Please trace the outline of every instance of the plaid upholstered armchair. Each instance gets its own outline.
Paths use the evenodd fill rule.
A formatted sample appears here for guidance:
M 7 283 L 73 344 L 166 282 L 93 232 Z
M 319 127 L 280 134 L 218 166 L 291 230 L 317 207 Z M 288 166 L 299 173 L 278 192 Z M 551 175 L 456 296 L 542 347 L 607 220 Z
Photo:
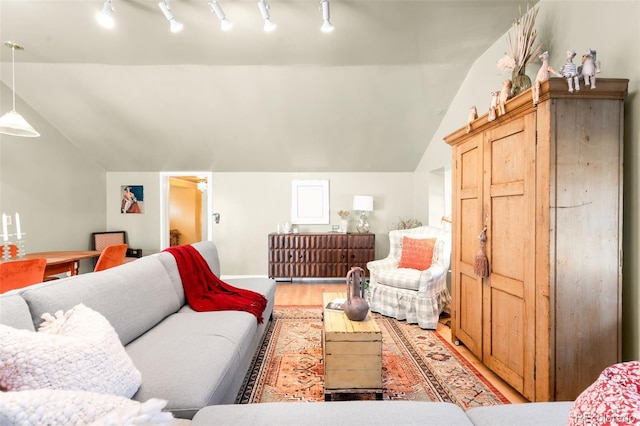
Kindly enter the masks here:
M 449 232 L 439 228 L 424 226 L 410 229 L 389 231 L 390 251 L 388 258 L 368 262 L 367 266 L 370 272 L 369 301 L 371 311 L 419 325 L 422 329 L 435 329 L 441 312 L 450 303 L 451 297 L 447 287 L 446 278 L 450 263 L 451 247 L 451 236 Z

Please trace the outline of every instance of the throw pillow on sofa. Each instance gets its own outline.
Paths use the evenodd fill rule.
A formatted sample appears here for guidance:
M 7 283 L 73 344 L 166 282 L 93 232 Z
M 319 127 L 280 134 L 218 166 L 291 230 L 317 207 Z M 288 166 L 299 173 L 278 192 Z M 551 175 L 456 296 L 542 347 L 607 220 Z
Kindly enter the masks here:
M 598 379 L 577 397 L 569 413 L 568 425 L 579 425 L 592 424 L 603 425 L 626 424 L 640 424 L 640 361 L 633 361 L 613 365 L 605 369 L 601 374 Z
M 401 257 L 397 268 L 408 268 L 422 271 L 430 268 L 432 262 L 434 246 L 437 240 L 436 238 L 422 239 L 415 239 L 403 236 L 401 253 Z
M 53 316 L 46 314 L 42 316 L 45 320 L 38 332 L 18 329 L 0 324 L 0 390 L 16 391 L 45 388 L 89 391 L 122 396 L 130 398 L 135 394 L 141 383 L 141 375 L 132 362 L 121 343 L 117 334 L 105 317 L 80 303 L 64 314 L 60 311 Z
M 161 410 L 166 406 L 166 401 L 157 399 L 151 399 L 143 403 L 119 396 L 109 395 L 83 391 L 55 390 L 50 389 L 26 390 L 0 393 L 0 424 L 5 425 L 104 425 L 150 425 L 169 424 L 174 421 L 172 414 Z

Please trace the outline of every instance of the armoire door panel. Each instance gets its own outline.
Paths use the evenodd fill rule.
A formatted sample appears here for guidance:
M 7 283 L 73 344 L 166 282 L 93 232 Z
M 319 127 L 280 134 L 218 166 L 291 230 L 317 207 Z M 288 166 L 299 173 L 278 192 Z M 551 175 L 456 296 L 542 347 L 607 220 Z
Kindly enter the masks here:
M 492 132 L 490 136 L 491 143 L 491 172 L 490 177 L 492 185 L 514 182 L 523 180 L 525 176 L 526 166 L 526 150 L 523 149 L 522 142 L 523 127 L 522 124 L 523 120 L 521 119 L 511 125 L 509 130 L 513 133 L 498 139 L 491 139 L 496 137 L 497 132 Z
M 481 142 L 481 138 L 475 138 L 475 140 L 471 140 L 468 149 L 463 149 L 466 147 L 461 147 L 462 152 L 459 161 L 458 168 L 460 175 L 460 189 L 465 190 L 469 189 L 475 191 L 477 196 L 479 182 L 478 181 L 478 177 L 481 173 L 481 167 L 478 143 Z
M 452 260 L 453 268 L 456 272 L 452 277 L 452 290 L 456 294 L 453 315 L 457 316 L 454 320 L 452 326 L 452 337 L 461 342 L 478 358 L 482 358 L 482 279 L 474 274 L 475 257 L 478 252 L 478 235 L 482 229 L 481 219 L 482 163 L 482 135 L 478 135 L 456 148 L 455 181 L 453 215 L 457 218 L 452 235 L 454 247 Z
M 459 261 L 471 265 L 473 265 L 475 261 L 475 257 L 478 252 L 477 236 L 482 229 L 481 225 L 478 222 L 478 215 L 479 203 L 477 199 L 464 199 L 460 201 L 460 211 L 459 215 L 460 219 L 460 240 Z M 477 244 L 471 244 L 474 240 Z
M 491 349 L 492 362 L 503 370 L 508 370 L 504 377 L 511 386 L 522 392 L 524 380 L 524 361 L 525 321 L 524 302 L 522 298 L 495 288 L 492 284 L 491 291 L 492 314 L 491 321 L 492 334 Z
M 471 274 L 460 273 L 459 277 L 460 283 L 460 309 L 459 328 L 457 336 L 472 353 L 481 359 L 482 353 L 482 284 L 473 273 L 471 268 Z
M 484 149 L 484 170 L 492 171 L 484 182 L 483 212 L 489 216 L 487 250 L 490 263 L 490 273 L 483 300 L 484 329 L 483 334 L 483 362 L 526 397 L 533 397 L 534 381 L 535 319 L 535 146 L 535 112 L 521 118 L 510 121 L 486 134 Z
M 526 227 L 525 212 L 526 200 L 524 195 L 512 195 L 512 196 L 491 197 L 491 224 L 489 236 L 491 241 L 487 244 L 490 248 L 491 270 L 493 274 L 514 279 L 524 280 L 525 263 L 526 259 L 525 251 L 527 248 L 525 244 L 529 238 L 527 234 L 533 230 Z

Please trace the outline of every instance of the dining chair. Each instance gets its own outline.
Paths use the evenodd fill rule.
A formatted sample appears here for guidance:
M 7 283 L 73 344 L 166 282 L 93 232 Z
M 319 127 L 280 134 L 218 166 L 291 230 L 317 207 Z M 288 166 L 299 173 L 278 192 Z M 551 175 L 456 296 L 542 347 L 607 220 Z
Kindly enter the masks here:
M 46 258 L 29 259 L 9 261 L 0 263 L 0 293 L 28 286 L 32 284 L 43 282 L 46 265 Z
M 104 231 L 100 232 L 92 232 L 91 241 L 92 250 L 102 251 L 106 246 L 121 244 L 128 244 L 127 235 L 125 231 Z M 124 263 L 136 260 L 138 258 L 142 257 L 142 249 L 133 249 L 128 247 Z
M 94 272 L 100 271 L 124 264 L 127 248 L 127 244 L 118 244 L 105 247 L 102 251 L 94 268 Z

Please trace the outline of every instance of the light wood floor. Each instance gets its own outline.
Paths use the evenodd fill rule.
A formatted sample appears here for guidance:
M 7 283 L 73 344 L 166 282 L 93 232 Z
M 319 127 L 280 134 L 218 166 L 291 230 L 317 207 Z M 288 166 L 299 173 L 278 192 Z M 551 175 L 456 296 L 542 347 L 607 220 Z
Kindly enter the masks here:
M 322 306 L 322 292 L 340 292 L 345 291 L 345 284 L 341 282 L 337 283 L 313 282 L 292 283 L 286 282 L 278 282 L 276 287 L 275 302 L 275 306 Z M 494 386 L 513 403 L 527 402 L 528 401 L 492 372 L 485 367 L 481 362 L 462 345 L 458 346 L 452 345 L 454 349 L 464 357 L 471 364 Z M 443 324 L 439 324 L 436 331 L 448 341 L 451 342 L 451 335 L 450 328 Z

